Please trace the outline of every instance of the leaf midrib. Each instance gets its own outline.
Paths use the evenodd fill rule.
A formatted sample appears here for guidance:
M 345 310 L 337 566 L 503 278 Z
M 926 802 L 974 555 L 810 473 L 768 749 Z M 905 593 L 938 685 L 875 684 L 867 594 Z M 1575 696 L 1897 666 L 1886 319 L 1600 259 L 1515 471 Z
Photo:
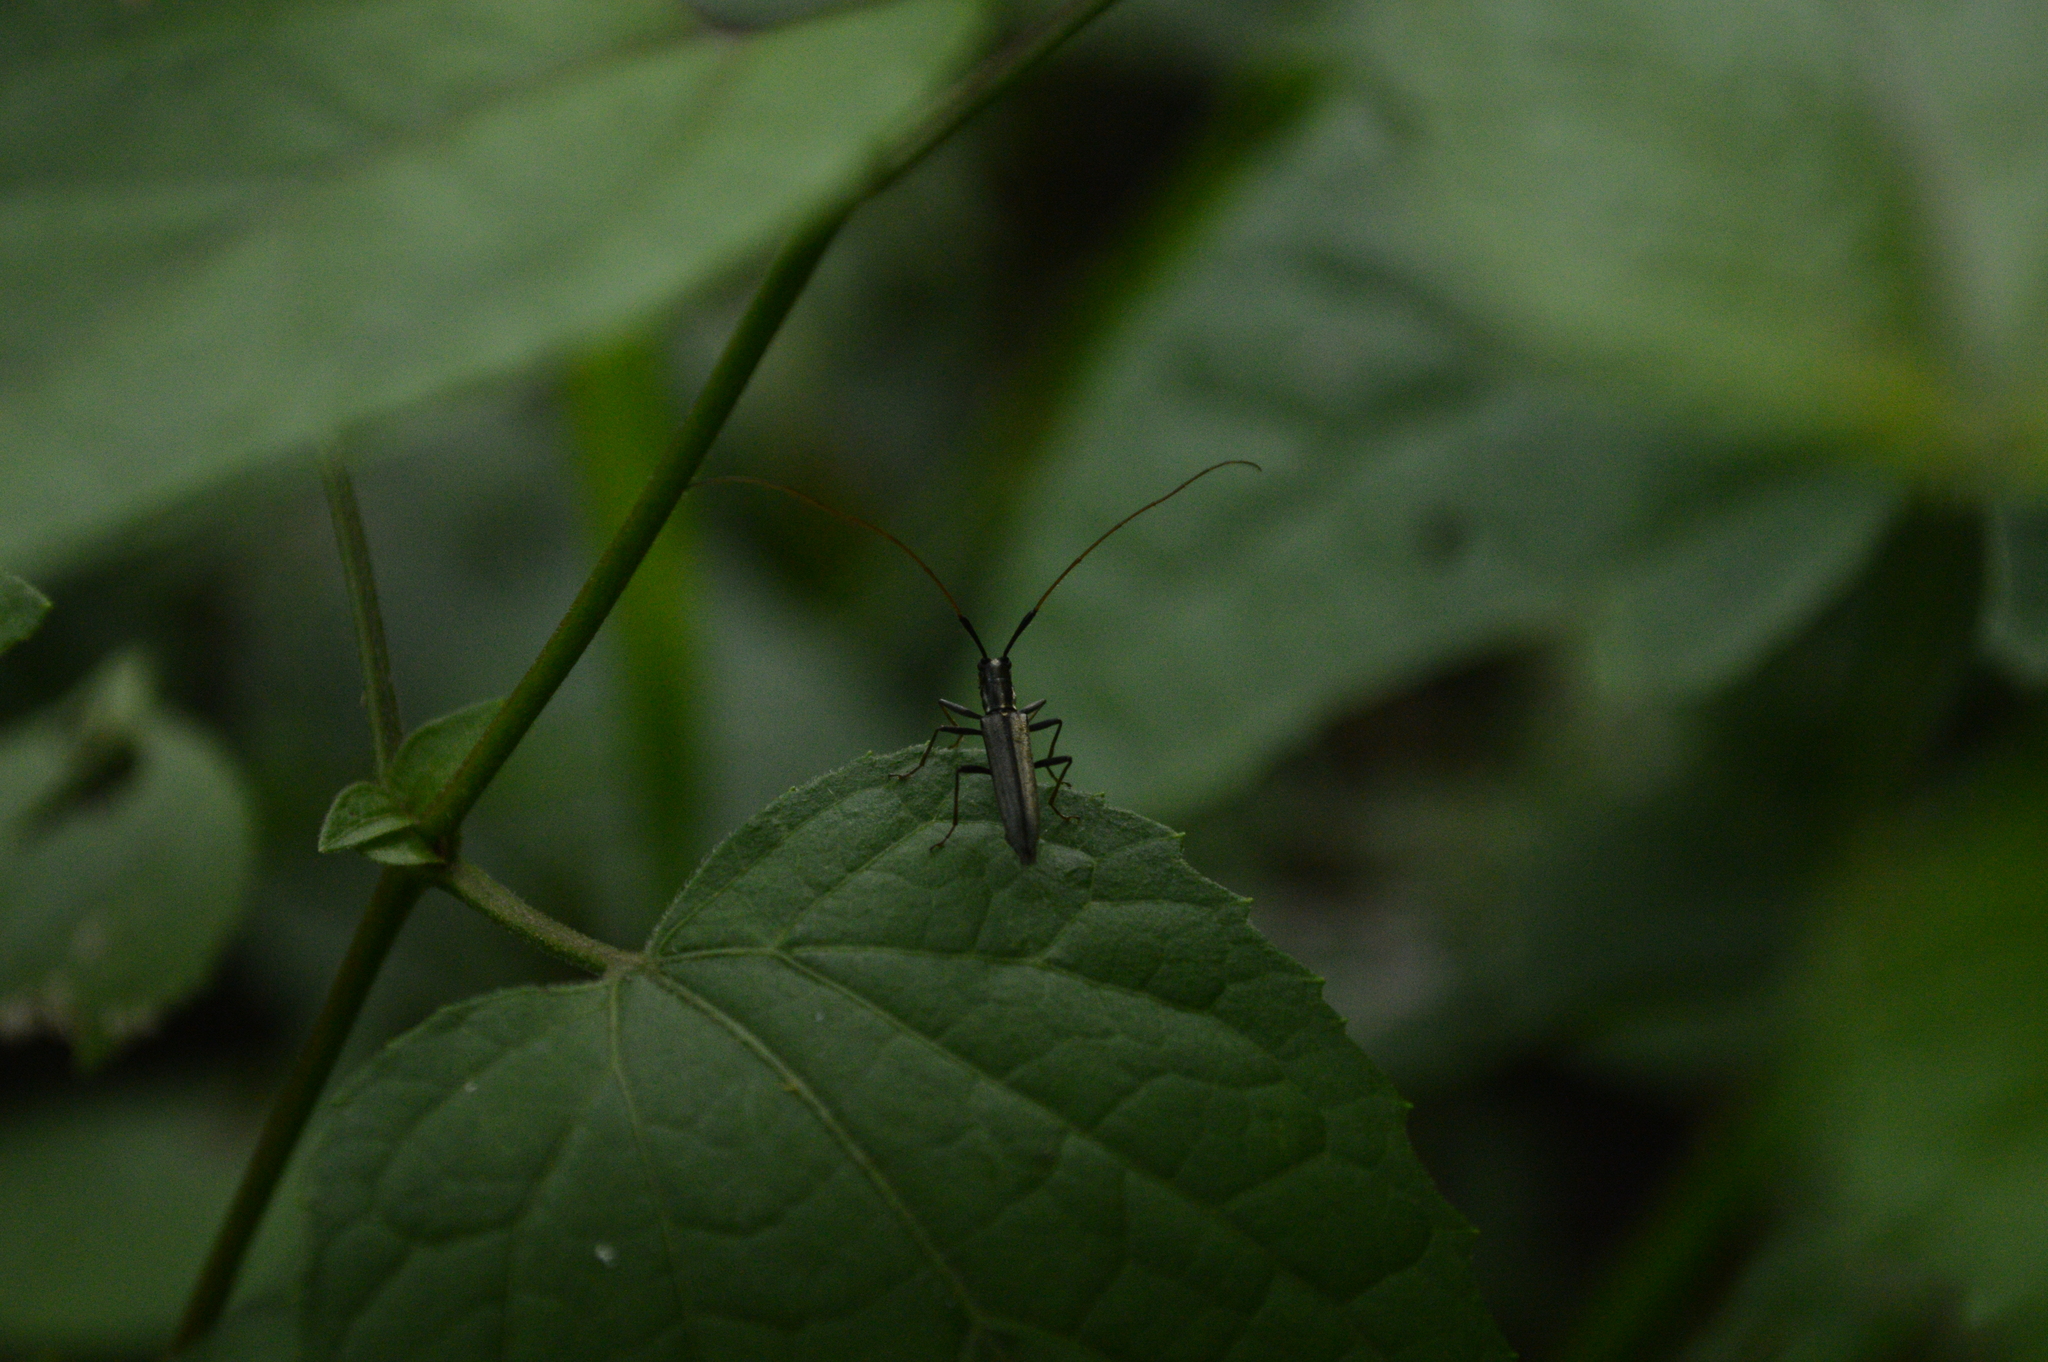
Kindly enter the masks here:
M 729 1033 L 741 1046 L 757 1057 L 782 1083 L 784 1087 L 804 1105 L 874 1187 L 964 1310 L 972 1327 L 978 1330 L 993 1322 L 933 1240 L 886 1173 L 810 1084 L 762 1039 L 743 1024 L 687 986 L 656 969 L 637 972 Z M 610 986 L 616 992 L 619 982 Z

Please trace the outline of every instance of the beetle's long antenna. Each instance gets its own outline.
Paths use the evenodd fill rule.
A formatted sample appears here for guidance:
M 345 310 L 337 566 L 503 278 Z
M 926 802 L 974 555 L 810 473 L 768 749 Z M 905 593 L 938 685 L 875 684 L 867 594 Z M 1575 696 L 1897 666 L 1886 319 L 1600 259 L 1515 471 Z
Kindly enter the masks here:
M 1169 500 L 1195 482 L 1222 467 L 1240 465 L 1262 472 L 1261 466 L 1249 460 L 1231 459 L 1212 464 L 1193 475 L 1168 492 L 1127 515 L 1109 528 L 1071 561 L 1024 616 L 999 655 L 1007 657 L 1011 649 L 1052 593 L 1079 564 L 1103 542 L 1137 517 Z
M 935 583 L 985 660 L 989 656 L 987 649 L 952 593 L 932 568 L 903 541 L 883 527 L 841 510 L 805 493 L 783 485 L 744 475 L 723 475 L 694 480 L 690 485 L 694 487 L 723 483 L 743 483 L 774 490 L 806 503 L 841 520 L 877 534 L 901 550 Z

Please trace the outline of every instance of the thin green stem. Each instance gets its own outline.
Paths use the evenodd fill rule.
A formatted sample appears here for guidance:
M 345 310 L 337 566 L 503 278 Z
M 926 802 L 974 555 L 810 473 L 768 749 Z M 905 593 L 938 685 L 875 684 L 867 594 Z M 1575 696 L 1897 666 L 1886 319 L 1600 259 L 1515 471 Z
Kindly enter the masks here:
M 1117 1 L 1113 0 L 1071 0 L 1066 4 L 980 62 L 948 90 L 906 135 L 896 141 L 878 160 L 870 174 L 846 203 L 846 213 L 894 182 L 1036 66 Z
M 210 1331 L 230 1298 L 238 1270 L 389 948 L 428 881 L 411 869 L 389 868 L 382 873 L 312 1027 L 270 1109 L 254 1151 L 192 1293 L 172 1346 L 174 1352 L 190 1345 Z
M 353 484 L 339 456 L 330 450 L 321 454 L 321 472 L 354 621 L 365 684 L 365 695 L 372 735 L 376 773 L 380 781 L 388 774 L 390 763 L 404 737 L 368 543 Z
M 633 967 L 644 962 L 644 956 L 624 951 L 582 934 L 530 906 L 513 891 L 472 863 L 458 859 L 443 869 L 435 879 L 443 889 L 522 938 L 562 960 L 599 975 Z
M 491 783 L 594 638 L 698 470 L 769 346 L 838 230 L 857 207 L 899 177 L 1115 0 L 1073 0 L 1044 23 L 981 63 L 935 104 L 929 114 L 876 161 L 866 178 L 792 234 L 774 258 L 747 309 L 688 413 L 666 457 L 653 471 L 565 615 L 452 778 L 421 817 L 421 826 L 431 841 L 453 832 Z
M 1045 23 L 971 71 L 911 132 L 877 160 L 862 182 L 794 232 L 774 257 L 750 304 L 689 411 L 665 460 L 653 471 L 561 621 L 460 767 L 421 818 L 422 830 L 435 842 L 453 832 L 484 792 L 589 645 L 688 486 L 777 332 L 843 223 L 860 204 L 895 180 L 1115 0 L 1073 0 Z M 415 870 L 392 868 L 382 874 L 310 1035 L 278 1096 L 177 1332 L 175 1347 L 186 1347 L 209 1332 L 229 1298 L 239 1266 L 391 942 L 427 881 Z M 369 698 L 381 772 L 396 749 L 399 729 L 380 625 L 375 616 L 365 549 L 358 574 L 349 554 L 362 544 L 360 523 L 336 514 L 372 694 Z M 588 967 L 609 971 L 639 959 L 555 924 L 511 895 L 481 892 L 487 876 L 458 864 L 442 881 L 536 943 Z M 329 490 L 347 483 L 331 471 Z M 352 494 L 335 504 L 354 506 Z
M 420 819 L 430 841 L 445 836 L 459 824 L 497 774 L 596 635 L 689 484 L 784 319 L 842 222 L 843 215 L 799 231 L 780 251 L 688 414 L 668 455 L 651 474 L 558 625 L 459 768 Z

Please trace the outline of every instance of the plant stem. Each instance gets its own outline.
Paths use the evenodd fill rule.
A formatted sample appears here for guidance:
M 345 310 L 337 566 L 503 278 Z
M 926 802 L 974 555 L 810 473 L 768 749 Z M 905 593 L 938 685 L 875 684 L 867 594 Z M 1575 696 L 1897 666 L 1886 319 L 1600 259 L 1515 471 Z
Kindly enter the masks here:
M 436 880 L 440 887 L 522 938 L 562 960 L 599 975 L 637 966 L 645 961 L 641 955 L 619 949 L 582 934 L 534 908 L 475 864 L 458 859 L 443 869 Z
M 688 414 L 670 451 L 649 477 L 564 616 L 453 777 L 422 815 L 421 826 L 431 842 L 445 836 L 459 824 L 505 763 L 597 633 L 684 492 L 784 319 L 843 220 L 843 214 L 800 231 L 782 247 Z
M 1073 0 L 1038 28 L 980 64 L 934 105 L 928 116 L 879 159 L 861 182 L 790 235 L 772 261 L 752 300 L 689 411 L 668 454 L 654 469 L 558 626 L 459 768 L 420 819 L 428 840 L 439 841 L 453 832 L 484 792 L 595 636 L 689 485 L 777 332 L 843 223 L 860 204 L 890 184 L 1115 0 Z M 188 1346 L 210 1331 L 228 1300 L 243 1258 L 388 948 L 428 880 L 412 869 L 388 868 L 380 878 L 313 1028 L 274 1104 L 175 1337 L 174 1349 Z M 359 515 L 344 472 L 330 460 L 327 479 L 370 687 L 369 701 L 381 775 L 401 733 Z M 452 891 L 545 948 L 599 971 L 628 966 L 639 959 L 551 922 L 478 870 L 459 863 L 441 879 Z
M 652 472 L 565 615 L 452 778 L 422 815 L 421 826 L 430 841 L 445 837 L 457 827 L 498 773 L 597 633 L 697 471 L 777 332 L 839 229 L 857 207 L 899 177 L 1115 0 L 1073 0 L 1044 23 L 981 63 L 954 86 L 910 132 L 879 157 L 864 180 L 793 233 L 774 258 L 747 309 L 686 416 L 666 457 Z
M 388 868 L 381 875 L 315 1021 L 267 1115 L 255 1149 L 199 1277 L 173 1342 L 174 1352 L 195 1342 L 212 1328 L 229 1299 L 239 1267 L 392 942 L 429 881 L 412 869 Z
M 351 478 L 339 456 L 330 449 L 320 456 L 321 472 L 352 612 L 365 682 L 365 697 L 371 729 L 376 775 L 381 780 L 387 776 L 391 761 L 404 737 L 367 538 Z

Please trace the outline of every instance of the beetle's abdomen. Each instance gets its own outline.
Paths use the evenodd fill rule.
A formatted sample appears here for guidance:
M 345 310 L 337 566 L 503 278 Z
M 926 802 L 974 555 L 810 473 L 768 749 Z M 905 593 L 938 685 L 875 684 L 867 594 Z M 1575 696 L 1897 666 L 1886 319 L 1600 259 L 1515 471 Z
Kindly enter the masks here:
M 1028 730 L 1029 718 L 1015 709 L 985 714 L 981 721 L 985 751 L 1006 840 L 1023 863 L 1033 864 L 1040 833 L 1038 795 Z

